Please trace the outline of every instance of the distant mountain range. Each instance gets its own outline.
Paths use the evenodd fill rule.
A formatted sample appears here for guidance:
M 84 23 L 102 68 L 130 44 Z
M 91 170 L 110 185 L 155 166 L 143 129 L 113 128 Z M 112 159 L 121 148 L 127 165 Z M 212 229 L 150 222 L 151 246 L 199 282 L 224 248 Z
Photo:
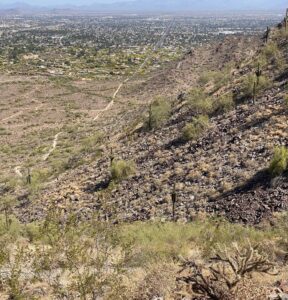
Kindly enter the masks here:
M 85 5 L 57 4 L 57 2 L 49 1 L 51 2 L 45 2 L 41 5 L 33 5 L 28 1 L 23 3 L 16 2 L 14 3 L 0 3 L 0 10 L 9 10 L 14 9 L 28 11 L 26 10 L 31 10 L 35 11 L 39 10 L 56 8 L 63 9 L 88 10 L 103 11 L 170 11 L 179 11 L 220 10 L 282 10 L 288 6 L 288 2 L 285 0 L 243 0 L 239 1 L 231 0 L 149 0 L 127 1 L 111 3 L 96 3 L 89 5 Z

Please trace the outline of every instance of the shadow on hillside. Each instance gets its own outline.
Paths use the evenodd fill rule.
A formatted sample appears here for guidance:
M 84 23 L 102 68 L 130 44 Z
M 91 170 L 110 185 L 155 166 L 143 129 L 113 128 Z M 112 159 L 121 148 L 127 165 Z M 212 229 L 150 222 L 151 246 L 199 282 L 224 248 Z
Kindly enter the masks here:
M 286 70 L 277 77 L 276 76 L 276 81 L 281 82 L 288 79 L 288 69 L 286 69 Z
M 104 190 L 108 188 L 111 181 L 110 178 L 107 178 L 97 183 L 93 184 L 89 183 L 84 189 L 85 192 L 90 193 L 95 193 Z
M 239 130 L 246 131 L 244 130 L 249 130 L 254 127 L 258 127 L 262 125 L 264 125 L 265 122 L 269 121 L 271 117 L 276 116 L 281 114 L 281 112 L 273 112 L 266 116 L 263 116 L 259 118 L 251 120 L 251 121 L 244 124 L 239 127 Z
M 261 187 L 266 189 L 270 187 L 271 187 L 271 176 L 268 171 L 268 169 L 265 169 L 258 172 L 250 179 L 244 184 L 226 192 L 219 196 L 215 198 L 211 198 L 209 202 L 213 202 L 219 200 L 217 199 L 222 199 L 227 197 L 231 195 L 240 194 L 253 191 L 254 190 Z
M 254 127 L 258 127 L 262 125 L 264 125 L 265 122 L 269 121 L 272 117 L 279 116 L 286 113 L 284 108 L 283 110 L 274 111 L 269 114 L 270 115 L 263 116 L 259 118 L 251 120 L 251 121 L 239 126 L 239 130 L 246 131 L 244 130 L 248 130 Z
M 244 184 L 226 192 L 219 196 L 210 200 L 212 203 L 216 200 L 221 198 L 222 199 L 232 195 L 239 194 L 244 194 L 255 190 L 260 188 L 265 189 L 276 188 L 280 186 L 281 187 L 284 183 L 284 185 L 288 183 L 288 172 L 286 172 L 281 176 L 273 178 L 271 176 L 268 169 L 263 169 L 255 174 L 255 175 Z
M 166 150 L 170 150 L 171 148 L 176 147 L 176 148 L 184 145 L 188 142 L 183 139 L 184 138 L 179 137 L 169 142 L 165 145 L 164 144 L 164 149 Z

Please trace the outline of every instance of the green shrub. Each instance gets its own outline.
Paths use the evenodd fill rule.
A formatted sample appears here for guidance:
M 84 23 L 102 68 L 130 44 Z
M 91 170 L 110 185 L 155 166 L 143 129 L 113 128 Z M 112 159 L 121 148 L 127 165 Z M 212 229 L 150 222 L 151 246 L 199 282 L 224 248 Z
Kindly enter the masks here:
M 274 155 L 270 164 L 269 170 L 272 176 L 277 176 L 282 175 L 286 170 L 287 172 L 288 164 L 288 148 L 287 148 L 283 146 L 281 147 L 277 147 L 275 150 Z
M 90 153 L 94 151 L 96 151 L 95 150 L 103 140 L 104 136 L 102 132 L 97 132 L 89 136 L 85 137 L 81 142 L 81 152 Z
M 198 114 L 209 114 L 212 112 L 213 108 L 212 100 L 211 99 L 208 95 L 204 93 L 202 89 L 201 89 L 196 88 L 189 91 L 187 97 L 189 107 Z
M 288 107 L 288 94 L 284 96 L 284 104 L 286 107 L 287 109 Z
M 285 69 L 285 60 L 281 52 L 276 43 L 271 41 L 265 47 L 262 52 L 262 54 L 266 59 L 269 62 L 275 65 L 278 70 L 280 70 L 284 71 Z
M 3 211 L 3 214 L 0 214 L 0 236 L 4 236 L 2 235 L 7 234 L 12 238 L 15 238 L 20 236 L 21 234 L 22 228 L 21 230 L 21 225 L 17 218 L 13 215 L 11 211 L 8 212 L 8 215 L 7 213 Z
M 241 87 L 242 95 L 247 98 L 252 97 L 253 97 L 254 89 L 254 83 L 257 83 L 257 79 L 255 75 L 254 75 L 251 74 L 244 78 L 244 79 L 242 83 L 242 89 Z M 257 84 L 255 89 L 256 95 L 261 91 L 271 86 L 271 83 L 267 77 L 261 76 L 259 79 L 258 84 Z
M 111 176 L 114 181 L 118 182 L 126 178 L 135 173 L 135 166 L 134 162 L 130 161 L 118 160 L 119 161 L 115 160 L 117 161 L 113 161 L 111 168 Z
M 147 121 L 147 125 L 148 129 L 157 128 L 161 126 L 169 117 L 171 114 L 171 104 L 164 99 L 165 98 L 159 97 L 150 105 L 149 112 L 149 117 Z
M 202 85 L 201 86 L 205 85 L 210 82 L 214 84 L 214 90 L 218 90 L 221 86 L 223 86 L 228 83 L 230 78 L 230 74 L 231 66 L 227 66 L 226 68 L 220 71 L 210 71 L 202 73 L 198 80 L 198 84 Z
M 24 236 L 25 236 L 30 240 L 28 241 L 33 242 L 41 238 L 40 225 L 37 223 L 30 223 L 26 225 L 25 224 L 24 232 Z
M 42 189 L 43 185 L 47 182 L 52 175 L 52 174 L 51 170 L 47 168 L 42 168 L 44 169 L 32 170 L 31 175 L 31 184 L 27 185 L 31 193 L 36 192 Z
M 267 59 L 278 58 L 280 53 L 279 49 L 276 43 L 271 41 L 264 47 L 264 48 L 262 52 Z
M 182 136 L 185 141 L 189 141 L 190 140 L 195 139 L 208 127 L 209 123 L 209 118 L 206 116 L 201 115 L 197 117 L 194 117 L 190 123 L 186 124 L 184 128 L 183 129 Z
M 253 62 L 253 66 L 254 68 L 258 68 L 259 65 L 260 69 L 262 69 L 267 66 L 267 57 L 263 54 L 265 53 L 261 53 L 260 55 L 259 53 L 258 59 Z
M 207 83 L 211 81 L 211 73 L 209 72 L 205 72 L 200 75 L 198 80 L 198 84 L 202 86 L 207 84 Z
M 126 224 L 120 227 L 121 240 L 131 240 L 136 253 L 133 258 L 133 264 L 136 266 L 145 266 L 150 262 L 178 260 L 181 257 L 187 257 L 193 248 L 195 250 L 201 249 L 201 257 L 208 257 L 213 253 L 215 248 L 220 244 L 224 246 L 228 246 L 237 241 L 241 245 L 247 244 L 247 238 L 254 244 L 261 243 L 265 240 L 271 239 L 271 235 L 276 234 L 271 231 L 262 231 L 248 226 L 244 226 L 240 224 L 232 224 L 227 221 L 220 219 L 207 218 L 206 220 L 197 220 L 193 222 L 185 224 L 167 222 L 163 223 L 157 222 L 135 222 L 131 224 Z
M 215 113 L 225 113 L 229 111 L 234 108 L 234 103 L 233 98 L 231 94 L 227 94 L 222 96 L 213 103 L 213 109 Z
M 7 195 L 0 198 L 0 212 L 4 214 L 5 218 L 5 224 L 6 230 L 10 230 L 9 229 L 11 226 L 12 219 L 11 219 L 13 211 L 13 209 L 17 204 L 17 199 L 10 195 Z M 0 223 L 1 225 L 1 221 L 0 219 Z

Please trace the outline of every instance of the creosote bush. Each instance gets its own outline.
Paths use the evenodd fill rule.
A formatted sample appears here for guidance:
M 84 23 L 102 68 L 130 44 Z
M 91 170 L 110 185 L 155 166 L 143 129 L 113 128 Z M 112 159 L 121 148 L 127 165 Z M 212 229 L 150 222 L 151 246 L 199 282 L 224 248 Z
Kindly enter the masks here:
M 257 79 L 255 75 L 254 75 L 251 74 L 244 78 L 244 79 L 242 83 L 241 92 L 242 92 L 242 96 L 246 98 L 252 98 L 254 93 L 254 83 L 258 82 L 257 81 Z M 255 91 L 256 95 L 263 90 L 269 88 L 271 85 L 271 83 L 267 77 L 261 76 L 259 79 L 258 84 L 256 84 Z
M 162 97 L 159 97 L 155 99 L 155 101 L 150 105 L 149 110 L 149 116 L 146 124 L 148 129 L 151 130 L 151 129 L 160 127 L 169 117 L 171 114 L 171 105 L 166 99 Z
M 281 147 L 277 147 L 275 150 L 274 155 L 270 164 L 269 169 L 271 175 L 274 176 L 279 176 L 286 172 L 288 168 L 288 148 L 287 148 L 283 146 Z
M 203 91 L 203 90 L 199 88 L 195 88 L 190 90 L 187 97 L 188 101 L 189 108 L 195 112 L 196 114 L 213 116 L 217 114 L 220 114 L 225 113 L 229 111 L 234 108 L 234 102 L 233 97 L 230 93 L 228 94 L 223 95 L 219 97 L 214 97 L 210 96 Z
M 213 102 L 213 107 L 214 113 L 220 114 L 225 113 L 233 109 L 235 105 L 233 98 L 231 94 L 227 94 L 225 95 L 224 95 L 215 100 L 214 104 Z
M 210 218 L 198 220 L 185 224 L 170 222 L 139 222 L 114 225 L 99 221 L 97 215 L 93 216 L 89 220 L 81 221 L 77 215 L 64 215 L 59 209 L 51 208 L 44 220 L 38 223 L 22 224 L 13 216 L 8 217 L 13 221 L 7 229 L 4 216 L 0 216 L 0 272 L 0 291 L 0 299 L 39 299 L 43 297 L 50 299 L 117 299 L 121 300 L 136 299 L 150 299 L 155 296 L 174 299 L 172 295 L 179 267 L 183 257 L 203 262 L 204 266 L 209 268 L 209 258 L 214 257 L 218 244 L 224 249 L 231 246 L 235 241 L 242 250 L 249 238 L 252 245 L 260 244 L 259 251 L 272 262 L 280 258 L 288 248 L 287 233 L 287 214 L 279 215 L 272 228 L 268 223 L 263 229 L 229 223 L 223 219 Z M 267 243 L 274 245 L 268 248 Z
M 211 71 L 203 72 L 199 78 L 198 80 L 198 84 L 199 84 L 202 86 L 206 85 L 208 83 L 212 83 L 213 85 L 213 90 L 215 91 L 219 89 L 221 87 L 228 83 L 231 77 L 230 74 L 232 65 L 229 65 L 220 71 Z
M 199 88 L 192 88 L 188 93 L 187 98 L 189 107 L 196 113 L 199 114 L 203 114 L 207 115 L 211 113 L 213 109 L 213 106 L 211 98 L 201 89 Z
M 114 160 L 111 167 L 111 174 L 112 180 L 118 182 L 126 178 L 135 173 L 135 163 L 132 161 L 118 160 Z
M 209 119 L 207 116 L 201 115 L 197 117 L 194 117 L 191 122 L 186 124 L 184 128 L 183 127 L 182 136 L 183 140 L 188 141 L 194 139 L 196 139 L 209 125 Z
M 270 41 L 264 48 L 262 52 L 268 60 L 269 59 L 277 59 L 279 57 L 280 53 L 280 51 L 276 43 L 272 41 Z

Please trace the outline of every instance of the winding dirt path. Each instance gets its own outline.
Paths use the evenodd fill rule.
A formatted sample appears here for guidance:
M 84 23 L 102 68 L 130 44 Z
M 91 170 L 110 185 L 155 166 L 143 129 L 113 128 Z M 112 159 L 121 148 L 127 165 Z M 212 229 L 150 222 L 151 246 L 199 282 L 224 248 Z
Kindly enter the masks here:
M 175 23 L 175 20 L 172 20 L 165 30 L 164 30 L 160 39 L 154 46 L 151 53 L 147 56 L 143 62 L 139 67 L 131 76 L 126 78 L 122 83 L 120 83 L 113 95 L 111 100 L 106 106 L 104 109 L 98 110 L 98 114 L 94 117 L 93 121 L 95 121 L 106 111 L 110 110 L 114 104 L 116 98 L 118 94 L 122 88 L 126 83 L 132 79 L 140 72 L 150 59 L 151 58 L 153 53 L 163 45 L 166 36 Z M 42 158 L 43 161 L 46 161 L 57 147 L 59 136 L 64 133 L 63 132 L 59 132 L 54 136 L 54 140 L 53 141 L 52 146 L 49 150 Z M 23 177 L 23 174 L 21 172 L 21 166 L 15 166 L 14 170 L 18 177 Z M 19 112 L 18 112 L 13 115 L 6 118 L 0 121 L 1 122 L 5 121 L 9 119 L 17 116 L 23 114 L 24 110 L 23 110 Z M 40 104 L 39 106 L 34 109 L 37 110 L 42 106 L 45 104 Z M 59 41 L 61 46 L 63 45 L 62 40 L 62 36 Z M 35 101 L 39 103 L 40 103 L 37 99 L 32 99 Z
M 53 143 L 51 148 L 50 149 L 43 157 L 43 161 L 46 161 L 56 148 L 57 146 L 58 141 L 58 137 L 62 134 L 62 132 L 58 132 L 60 133 L 57 133 L 54 137 Z

